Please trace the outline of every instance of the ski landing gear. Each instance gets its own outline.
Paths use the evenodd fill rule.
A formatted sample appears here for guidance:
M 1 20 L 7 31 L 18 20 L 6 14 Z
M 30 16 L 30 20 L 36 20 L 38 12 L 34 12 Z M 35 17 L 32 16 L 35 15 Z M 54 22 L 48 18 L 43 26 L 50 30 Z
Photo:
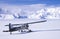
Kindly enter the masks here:
M 25 24 L 21 26 L 21 33 L 33 32 L 29 29 L 29 25 L 27 24 Z

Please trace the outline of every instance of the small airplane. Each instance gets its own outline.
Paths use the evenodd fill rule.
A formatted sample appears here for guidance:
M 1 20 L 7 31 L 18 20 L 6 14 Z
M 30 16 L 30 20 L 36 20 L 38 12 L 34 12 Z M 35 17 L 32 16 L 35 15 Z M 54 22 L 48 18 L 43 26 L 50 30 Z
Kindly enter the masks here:
M 13 34 L 11 33 L 15 31 L 24 32 L 31 32 L 33 31 L 29 29 L 29 24 L 32 24 L 45 22 L 48 20 L 42 20 L 44 21 L 39 21 L 27 23 L 19 24 L 12 24 L 10 23 L 7 25 L 4 26 L 9 26 L 9 30 L 3 30 L 3 32 L 10 32 L 10 34 Z

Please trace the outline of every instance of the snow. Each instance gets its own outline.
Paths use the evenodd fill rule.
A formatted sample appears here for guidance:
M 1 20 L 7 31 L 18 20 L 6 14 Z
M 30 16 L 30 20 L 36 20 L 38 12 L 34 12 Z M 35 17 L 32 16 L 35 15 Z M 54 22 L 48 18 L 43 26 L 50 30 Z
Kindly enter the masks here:
M 47 19 L 47 22 L 39 23 L 33 24 L 29 24 L 29 29 L 33 30 L 31 31 L 36 31 L 34 32 L 22 34 L 19 32 L 18 31 L 14 32 L 13 33 L 11 36 L 9 32 L 4 32 L 2 31 L 7 29 L 9 28 L 3 25 L 5 25 L 9 23 L 13 23 L 11 24 L 15 23 L 19 23 L 17 24 L 21 23 L 30 22 L 39 21 L 41 19 L 36 20 L 38 19 L 33 20 L 35 19 L 31 20 L 32 19 L 16 19 L 14 20 L 0 20 L 0 39 L 60 39 L 60 19 L 56 19 L 52 20 L 53 19 L 49 20 L 51 19 Z
M 14 19 L 13 15 L 5 15 L 5 18 L 3 19 Z
M 60 19 L 60 6 L 46 6 L 46 4 L 34 4 L 30 5 L 19 5 L 21 6 L 15 5 L 16 6 L 12 5 L 1 5 L 0 8 L 0 14 L 12 14 L 13 17 L 11 17 L 13 19 L 14 18 L 23 18 L 36 19 L 44 18 L 49 19 Z M 0 19 L 3 19 L 3 17 L 0 17 Z M 9 18 L 10 20 L 10 16 Z M 20 17 L 20 16 L 21 16 L 22 17 Z

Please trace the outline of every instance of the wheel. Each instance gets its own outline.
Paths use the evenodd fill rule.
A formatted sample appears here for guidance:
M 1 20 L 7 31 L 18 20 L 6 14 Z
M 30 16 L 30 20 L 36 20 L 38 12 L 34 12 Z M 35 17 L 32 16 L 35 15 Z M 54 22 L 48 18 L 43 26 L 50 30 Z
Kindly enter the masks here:
M 32 30 L 29 30 L 29 32 L 32 32 Z

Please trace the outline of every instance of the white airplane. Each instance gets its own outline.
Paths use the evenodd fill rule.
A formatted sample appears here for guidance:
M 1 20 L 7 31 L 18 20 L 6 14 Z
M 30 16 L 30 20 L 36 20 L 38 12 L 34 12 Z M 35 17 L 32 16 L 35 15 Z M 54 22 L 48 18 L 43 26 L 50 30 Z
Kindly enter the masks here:
M 25 32 L 31 32 L 33 31 L 29 29 L 29 24 L 32 24 L 45 22 L 48 20 L 42 20 L 44 21 L 39 21 L 26 23 L 18 24 L 13 24 L 9 23 L 8 25 L 4 25 L 9 27 L 9 30 L 3 30 L 3 32 L 10 32 L 11 35 L 13 31 Z

